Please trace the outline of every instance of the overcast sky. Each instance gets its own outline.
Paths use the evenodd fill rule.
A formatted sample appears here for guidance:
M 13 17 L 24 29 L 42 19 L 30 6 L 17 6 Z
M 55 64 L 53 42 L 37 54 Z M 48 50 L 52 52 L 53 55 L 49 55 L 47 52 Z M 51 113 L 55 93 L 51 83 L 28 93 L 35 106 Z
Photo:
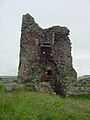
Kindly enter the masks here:
M 73 61 L 73 65 L 78 74 L 78 76 L 86 74 L 90 74 L 90 0 L 0 0 L 0 75 L 17 75 L 18 71 L 19 57 L 19 50 L 21 30 L 22 15 L 28 13 L 30 13 L 35 19 L 35 20 L 41 27 L 46 28 L 47 28 L 54 25 L 66 26 L 67 27 L 70 29 L 70 37 L 72 44 L 72 51 Z

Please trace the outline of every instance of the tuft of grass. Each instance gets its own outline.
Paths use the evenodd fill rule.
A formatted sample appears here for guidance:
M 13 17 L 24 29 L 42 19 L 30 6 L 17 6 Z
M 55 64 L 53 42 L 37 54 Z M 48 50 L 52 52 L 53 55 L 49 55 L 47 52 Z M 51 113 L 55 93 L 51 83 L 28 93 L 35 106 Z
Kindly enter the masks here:
M 32 93 L 28 91 L 23 91 L 19 92 L 13 92 L 9 93 L 1 92 L 0 95 L 0 120 L 90 120 L 90 95 L 83 96 L 73 96 L 66 98 L 62 98 L 58 96 L 54 95 L 45 94 L 37 93 Z

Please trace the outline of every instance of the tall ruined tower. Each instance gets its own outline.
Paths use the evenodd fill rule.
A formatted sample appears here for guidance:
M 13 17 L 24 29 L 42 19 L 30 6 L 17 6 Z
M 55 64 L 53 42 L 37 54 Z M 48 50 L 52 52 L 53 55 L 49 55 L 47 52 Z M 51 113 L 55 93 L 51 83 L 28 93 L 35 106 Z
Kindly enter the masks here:
M 50 28 L 46 29 L 43 29 L 35 22 L 33 17 L 28 14 L 24 15 L 23 14 L 22 23 L 21 35 L 20 48 L 20 58 L 18 76 L 18 80 L 21 82 L 28 82 L 41 83 L 45 82 L 49 83 L 54 91 L 58 94 L 67 94 L 69 93 L 71 88 L 71 84 L 76 80 L 77 76 L 77 74 L 72 65 L 71 49 L 71 45 L 70 40 L 68 36 L 69 35 L 69 31 L 66 27 L 54 26 Z

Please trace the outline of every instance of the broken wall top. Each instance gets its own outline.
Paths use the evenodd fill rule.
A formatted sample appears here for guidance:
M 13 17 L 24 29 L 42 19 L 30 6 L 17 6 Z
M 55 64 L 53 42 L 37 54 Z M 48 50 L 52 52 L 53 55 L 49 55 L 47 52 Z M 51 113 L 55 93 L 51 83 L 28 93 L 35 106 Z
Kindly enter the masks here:
M 66 36 L 69 35 L 69 31 L 70 33 L 69 29 L 65 28 L 67 27 L 55 26 L 51 27 L 47 29 L 43 29 L 37 24 L 32 16 L 28 14 L 22 16 L 24 17 L 21 19 L 23 19 L 22 26 L 22 32 L 24 28 L 25 31 L 25 29 L 29 32 L 33 32 L 32 31 L 36 32 L 36 31 L 40 33 L 41 31 L 41 33 L 44 32 L 56 33 L 60 33 L 62 36 Z M 27 29 L 28 29 L 29 30 L 27 30 Z

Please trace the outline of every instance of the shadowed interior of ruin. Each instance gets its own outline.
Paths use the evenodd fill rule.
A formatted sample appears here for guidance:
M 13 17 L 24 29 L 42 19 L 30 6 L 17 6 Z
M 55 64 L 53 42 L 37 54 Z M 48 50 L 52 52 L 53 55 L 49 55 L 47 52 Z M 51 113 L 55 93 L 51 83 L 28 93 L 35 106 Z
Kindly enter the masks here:
M 52 57 L 52 50 L 50 42 L 44 42 L 42 46 L 41 44 L 41 50 L 40 48 L 41 52 L 40 58 L 40 62 L 42 65 L 42 69 L 41 67 L 42 71 L 44 71 L 42 76 L 42 80 L 40 81 L 51 81 L 53 75 L 52 72 L 52 61 L 51 63 Z

